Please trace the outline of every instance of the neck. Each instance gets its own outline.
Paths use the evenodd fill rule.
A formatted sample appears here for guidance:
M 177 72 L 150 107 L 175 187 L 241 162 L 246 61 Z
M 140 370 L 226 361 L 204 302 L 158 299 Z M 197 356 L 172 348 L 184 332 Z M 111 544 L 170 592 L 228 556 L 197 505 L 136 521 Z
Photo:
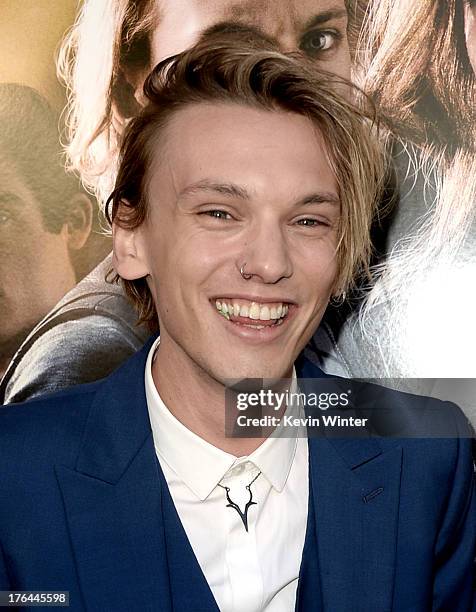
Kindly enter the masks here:
M 152 374 L 155 385 L 163 401 L 172 414 L 186 427 L 204 440 L 226 452 L 238 457 L 248 455 L 258 448 L 267 437 L 255 438 L 239 438 L 225 437 L 225 386 L 210 376 L 189 358 L 171 339 L 166 337 L 161 342 L 152 366 Z

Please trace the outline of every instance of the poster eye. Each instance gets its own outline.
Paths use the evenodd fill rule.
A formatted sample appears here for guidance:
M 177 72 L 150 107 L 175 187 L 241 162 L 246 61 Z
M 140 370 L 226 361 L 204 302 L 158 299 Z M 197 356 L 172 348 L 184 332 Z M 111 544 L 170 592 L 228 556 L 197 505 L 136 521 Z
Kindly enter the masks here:
M 324 51 L 330 50 L 332 48 L 336 45 L 340 36 L 338 32 L 330 30 L 312 30 L 304 35 L 300 45 L 300 49 L 309 56 L 315 56 Z

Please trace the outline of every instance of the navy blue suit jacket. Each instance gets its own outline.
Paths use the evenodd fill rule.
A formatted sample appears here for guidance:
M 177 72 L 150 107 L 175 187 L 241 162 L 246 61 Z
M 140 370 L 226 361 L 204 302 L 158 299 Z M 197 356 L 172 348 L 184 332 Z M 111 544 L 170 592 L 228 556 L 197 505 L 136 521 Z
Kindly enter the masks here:
M 176 512 L 155 454 L 144 390 L 144 370 L 150 343 L 107 379 L 23 404 L 4 406 L 0 411 L 0 590 L 69 590 L 71 610 L 108 611 L 217 612 L 218 608 L 198 564 Z M 397 439 L 383 438 L 343 439 L 323 436 L 309 440 L 309 470 L 310 494 L 308 528 L 299 581 L 296 609 L 305 612 L 419 612 L 427 611 L 470 612 L 473 602 L 471 566 L 475 551 L 476 509 L 470 439 Z M 323 376 L 311 363 L 299 361 L 299 376 Z M 389 393 L 389 401 L 398 396 L 405 406 L 404 394 Z

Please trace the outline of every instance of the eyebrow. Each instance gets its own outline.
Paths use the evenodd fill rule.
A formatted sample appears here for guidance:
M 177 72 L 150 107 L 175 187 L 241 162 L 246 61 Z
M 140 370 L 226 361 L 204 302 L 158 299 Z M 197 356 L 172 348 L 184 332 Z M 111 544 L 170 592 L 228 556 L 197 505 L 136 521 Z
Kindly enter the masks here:
M 339 197 L 335 194 L 330 192 L 323 192 L 319 193 L 312 194 L 303 198 L 297 202 L 297 205 L 321 204 L 325 203 L 329 203 L 335 205 L 340 205 L 340 201 Z
M 223 182 L 216 182 L 205 179 L 186 187 L 179 193 L 179 198 L 197 194 L 203 192 L 216 193 L 223 195 L 234 197 L 244 200 L 250 200 L 250 195 L 246 189 L 233 183 Z
M 332 10 L 332 9 L 318 14 L 308 20 L 304 25 L 304 29 L 310 29 L 316 26 L 321 25 L 330 21 L 339 19 L 348 18 L 348 12 L 344 9 L 338 9 Z
M 216 33 L 226 33 L 235 31 L 237 29 L 243 28 L 252 33 L 267 36 L 263 29 L 251 23 L 244 17 L 249 17 L 249 9 L 241 6 L 232 6 L 230 12 L 230 17 L 226 18 L 222 21 L 207 28 L 201 35 L 205 36 Z M 345 8 L 341 9 L 339 8 L 332 9 L 320 12 L 312 17 L 304 24 L 303 29 L 308 30 L 333 20 L 344 19 L 348 19 L 348 12 Z
M 226 19 L 210 26 L 202 32 L 201 36 L 204 37 L 216 34 L 226 34 L 239 32 L 250 33 L 260 36 L 264 34 L 262 29 L 252 24 L 244 23 L 237 18 L 233 19 Z
M 228 182 L 216 182 L 205 179 L 186 187 L 180 192 L 178 199 L 200 193 L 215 193 L 244 200 L 251 200 L 251 195 L 244 187 Z M 300 199 L 295 204 L 296 206 L 327 203 L 340 205 L 340 199 L 335 193 L 329 192 L 320 192 L 311 194 Z

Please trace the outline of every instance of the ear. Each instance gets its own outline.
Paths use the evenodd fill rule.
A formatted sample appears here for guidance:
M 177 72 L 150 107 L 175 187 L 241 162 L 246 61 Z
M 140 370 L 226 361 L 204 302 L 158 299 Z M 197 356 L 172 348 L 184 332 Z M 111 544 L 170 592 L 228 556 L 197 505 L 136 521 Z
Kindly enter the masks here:
M 144 104 L 141 98 L 142 87 L 148 72 L 145 68 L 133 70 L 129 68 L 121 68 L 118 72 L 112 94 L 112 122 L 117 132 L 121 134 L 124 130 L 127 119 L 136 116 L 139 112 Z
M 112 226 L 113 246 L 113 266 L 120 277 L 126 280 L 135 280 L 147 276 L 149 272 L 144 254 L 140 237 L 141 227 L 130 229 L 125 228 L 113 222 Z
M 92 212 L 93 206 L 89 198 L 84 193 L 78 193 L 69 201 L 68 211 L 65 223 L 66 237 L 69 250 L 79 250 L 84 246 L 91 232 L 92 226 Z

